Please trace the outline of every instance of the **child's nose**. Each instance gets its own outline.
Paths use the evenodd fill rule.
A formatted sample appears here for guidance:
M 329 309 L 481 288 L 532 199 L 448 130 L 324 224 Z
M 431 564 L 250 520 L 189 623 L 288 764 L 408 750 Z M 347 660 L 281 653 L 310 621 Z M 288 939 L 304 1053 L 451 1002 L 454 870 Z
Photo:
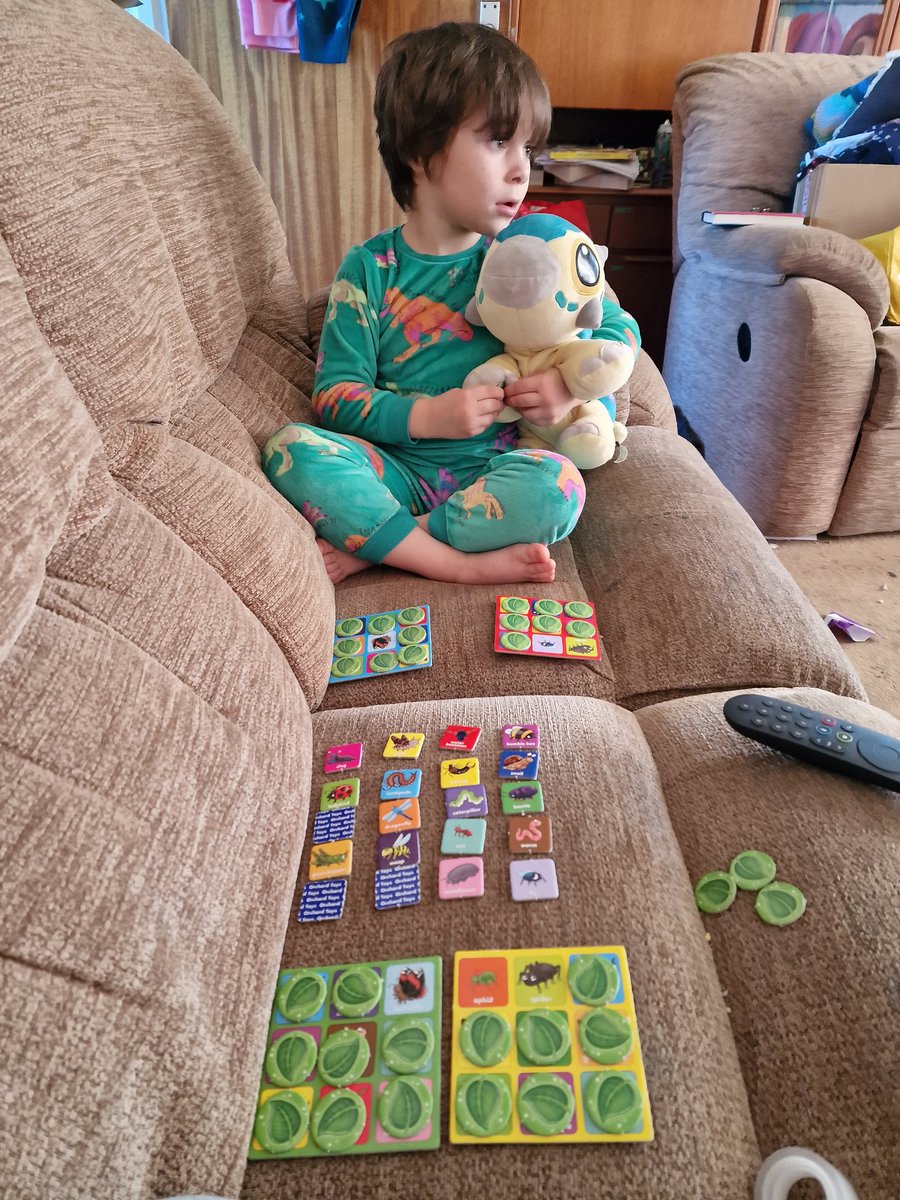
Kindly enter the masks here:
M 514 153 L 511 158 L 508 168 L 508 176 L 511 181 L 516 182 L 520 182 L 529 176 L 529 159 L 527 153 L 523 151 Z

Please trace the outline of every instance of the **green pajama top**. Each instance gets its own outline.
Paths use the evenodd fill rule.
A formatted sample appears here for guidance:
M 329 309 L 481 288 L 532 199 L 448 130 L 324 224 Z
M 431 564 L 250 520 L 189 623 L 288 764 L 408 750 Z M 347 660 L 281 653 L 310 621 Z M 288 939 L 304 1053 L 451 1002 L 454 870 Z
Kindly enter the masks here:
M 482 238 L 471 249 L 454 255 L 434 256 L 417 253 L 405 244 L 400 225 L 381 233 L 348 251 L 332 287 L 322 333 L 313 402 L 322 427 L 373 442 L 412 470 L 436 482 L 438 474 L 472 478 L 499 451 L 515 448 L 516 426 L 495 423 L 477 437 L 455 440 L 411 438 L 408 431 L 409 413 L 415 399 L 460 387 L 468 372 L 503 350 L 501 343 L 483 327 L 468 324 L 464 312 L 473 295 L 489 240 Z M 632 345 L 627 330 L 641 344 L 636 321 L 611 299 L 604 298 L 602 326 L 588 335 Z

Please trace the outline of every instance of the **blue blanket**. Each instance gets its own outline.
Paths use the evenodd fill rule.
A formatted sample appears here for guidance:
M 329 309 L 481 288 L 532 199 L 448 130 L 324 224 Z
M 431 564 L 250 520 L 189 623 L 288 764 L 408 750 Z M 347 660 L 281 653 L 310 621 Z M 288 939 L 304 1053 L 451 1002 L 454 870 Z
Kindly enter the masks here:
M 891 54 L 881 69 L 854 85 L 824 98 L 803 126 L 812 144 L 801 162 L 797 178 L 802 178 L 811 167 L 825 161 L 840 163 L 900 164 L 900 56 Z

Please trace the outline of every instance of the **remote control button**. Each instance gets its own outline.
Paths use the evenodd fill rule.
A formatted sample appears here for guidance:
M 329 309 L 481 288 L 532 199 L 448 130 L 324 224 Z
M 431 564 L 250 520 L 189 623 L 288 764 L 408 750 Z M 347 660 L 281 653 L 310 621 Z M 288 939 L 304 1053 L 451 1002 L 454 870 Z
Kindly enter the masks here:
M 848 743 L 852 743 L 854 739 L 851 734 L 839 730 L 836 734 L 838 741 L 846 744 Z
M 811 721 L 816 719 L 816 713 L 800 709 L 800 715 L 801 717 Z
M 771 726 L 772 730 L 776 732 L 781 733 L 785 731 L 785 725 L 779 722 L 774 721 Z
M 766 724 L 765 720 L 759 717 L 755 717 L 752 719 L 752 723 L 754 726 L 761 727 Z
M 834 745 L 830 739 L 826 737 L 816 736 L 811 738 L 812 743 L 822 748 L 832 749 Z
M 839 744 L 833 745 L 834 753 L 843 754 L 846 752 L 846 746 Z
M 855 726 L 850 723 L 842 723 L 840 727 L 843 731 L 850 732 L 855 732 Z
M 887 772 L 900 774 L 900 750 L 896 746 L 884 741 L 879 740 L 878 736 L 868 734 L 859 738 L 857 745 L 860 755 L 868 762 L 878 768 Z
M 750 704 L 745 702 L 738 705 L 739 710 L 744 711 L 748 711 L 752 708 Z
M 828 726 L 821 723 L 816 726 L 816 732 L 823 736 L 830 736 L 831 732 Z
M 821 717 L 821 723 L 826 726 L 830 727 L 834 727 L 838 724 L 835 718 L 827 717 Z
M 805 735 L 803 731 L 798 729 L 792 729 L 790 732 L 792 737 L 799 739 L 805 739 Z
M 789 713 L 794 711 L 793 706 L 786 703 L 782 703 L 780 707 L 783 712 L 787 712 Z
M 809 729 L 809 721 L 797 718 L 796 722 L 797 726 L 802 730 Z

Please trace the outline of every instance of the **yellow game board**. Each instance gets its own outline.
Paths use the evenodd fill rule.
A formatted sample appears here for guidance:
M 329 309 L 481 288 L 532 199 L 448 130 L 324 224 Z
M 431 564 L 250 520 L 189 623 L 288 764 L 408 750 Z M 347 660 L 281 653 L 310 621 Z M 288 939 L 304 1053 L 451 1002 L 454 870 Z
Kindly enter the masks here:
M 450 1115 L 450 1139 L 452 1143 L 652 1142 L 653 1128 L 626 954 L 622 945 L 533 949 L 457 951 L 454 956 Z

